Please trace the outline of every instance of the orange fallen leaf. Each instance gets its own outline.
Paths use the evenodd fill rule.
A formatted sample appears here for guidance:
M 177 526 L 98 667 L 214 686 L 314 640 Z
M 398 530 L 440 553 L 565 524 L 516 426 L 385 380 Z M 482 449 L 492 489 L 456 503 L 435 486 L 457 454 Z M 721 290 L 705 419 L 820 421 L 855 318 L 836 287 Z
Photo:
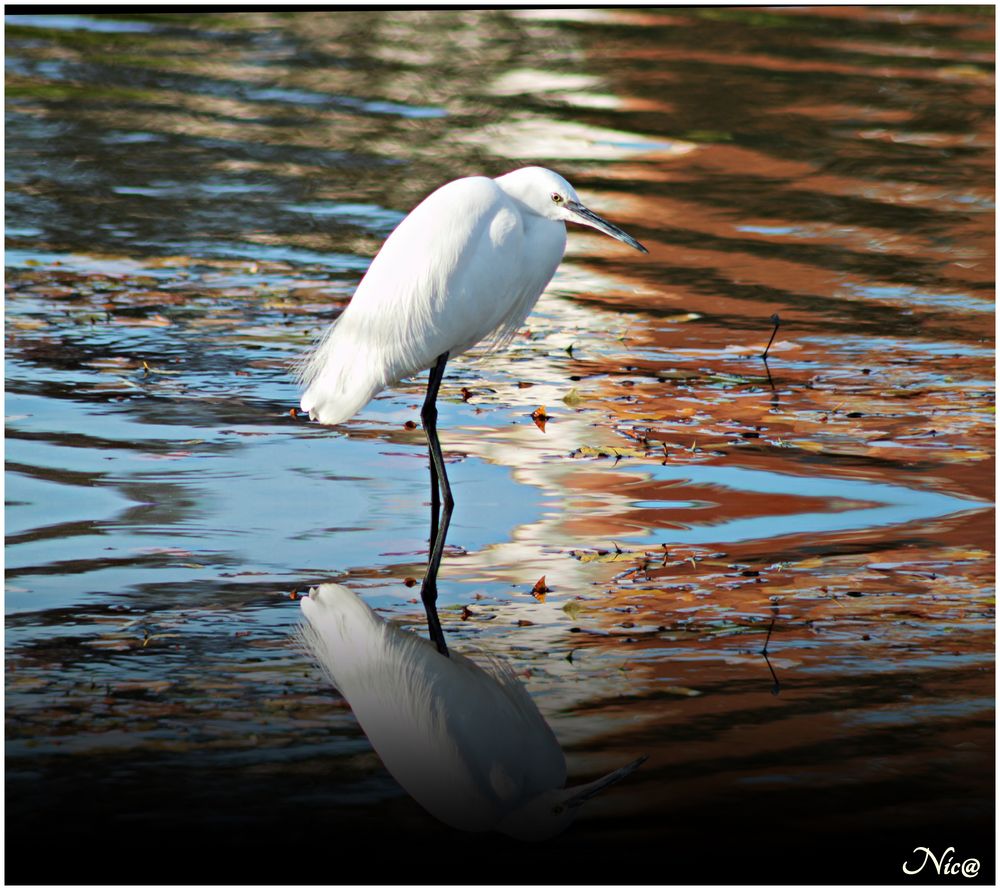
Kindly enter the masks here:
M 545 431 L 545 424 L 550 418 L 547 414 L 545 406 L 539 406 L 532 414 L 531 416 L 537 427 L 544 433 Z
M 550 589 L 546 584 L 546 576 L 543 575 L 535 584 L 532 589 L 531 594 L 537 598 L 543 598 L 544 596 Z

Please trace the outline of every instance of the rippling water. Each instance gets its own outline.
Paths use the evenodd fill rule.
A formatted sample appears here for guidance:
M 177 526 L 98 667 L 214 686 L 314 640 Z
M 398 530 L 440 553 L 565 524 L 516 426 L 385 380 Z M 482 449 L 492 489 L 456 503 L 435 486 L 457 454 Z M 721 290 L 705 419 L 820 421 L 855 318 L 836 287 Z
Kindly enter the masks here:
M 921 843 L 979 860 L 991 881 L 994 757 L 994 24 L 992 7 L 841 7 L 6 16 L 6 728 L 8 877 L 22 881 L 722 882 L 900 882 L 901 864 Z M 427 548 L 427 466 L 418 415 L 421 380 L 384 394 L 345 427 L 325 430 L 288 413 L 298 399 L 288 366 L 343 306 L 382 240 L 420 198 L 448 179 L 533 163 L 556 167 L 590 204 L 650 247 L 648 258 L 588 231 L 572 230 L 563 266 L 508 354 L 450 364 L 440 399 L 442 436 L 458 501 L 439 587 L 450 645 L 498 653 L 514 666 L 566 751 L 570 777 L 585 779 L 649 752 L 641 770 L 591 805 L 569 832 L 538 847 L 454 831 L 434 822 L 384 770 L 350 713 L 294 641 L 301 595 L 319 581 L 341 581 L 385 615 L 424 631 L 416 590 Z M 384 845 L 391 861 L 365 865 L 356 845 Z M 783 320 L 767 366 L 759 360 L 776 311 Z M 530 417 L 542 405 L 550 418 L 542 431 Z

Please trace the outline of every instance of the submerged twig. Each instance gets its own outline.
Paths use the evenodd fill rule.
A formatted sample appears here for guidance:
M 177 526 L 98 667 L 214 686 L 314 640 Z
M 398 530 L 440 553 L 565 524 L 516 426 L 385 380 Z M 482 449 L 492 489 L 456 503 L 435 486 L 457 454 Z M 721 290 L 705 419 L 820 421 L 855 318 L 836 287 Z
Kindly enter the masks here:
M 773 313 L 770 318 L 770 320 L 774 326 L 773 330 L 767 345 L 761 357 L 766 363 L 769 351 L 779 328 L 780 324 L 780 317 L 778 313 Z
M 768 630 L 764 645 L 760 653 L 764 658 L 767 665 L 773 681 L 773 685 L 771 691 L 773 696 L 779 695 L 781 686 L 780 682 L 768 657 L 768 647 L 776 619 L 776 615 L 774 615 Z

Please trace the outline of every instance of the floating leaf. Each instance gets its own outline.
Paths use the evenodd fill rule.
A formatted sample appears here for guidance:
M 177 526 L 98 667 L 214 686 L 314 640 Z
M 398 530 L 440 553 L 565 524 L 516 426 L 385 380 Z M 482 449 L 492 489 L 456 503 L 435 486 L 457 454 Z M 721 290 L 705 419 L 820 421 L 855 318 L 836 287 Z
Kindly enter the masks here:
M 538 428 L 544 433 L 546 422 L 551 418 L 547 414 L 545 406 L 540 406 L 530 415 Z
M 178 375 L 182 372 L 175 370 L 165 370 L 153 367 L 144 360 L 142 362 L 142 369 L 144 374 Z
M 968 451 L 960 452 L 958 460 L 962 460 L 977 461 L 988 460 L 993 456 L 989 452 L 981 450 L 972 450 Z
M 531 590 L 531 594 L 540 600 L 544 600 L 544 595 L 551 590 L 546 584 L 546 576 L 543 575 L 535 584 Z
M 646 457 L 646 451 L 634 447 L 606 446 L 598 447 L 585 445 L 577 449 L 572 456 L 583 457 L 613 457 L 619 459 L 626 457 Z
M 571 619 L 576 619 L 583 610 L 583 608 L 578 600 L 570 600 L 565 603 L 562 608 Z
M 688 131 L 683 134 L 683 139 L 695 142 L 729 142 L 733 141 L 733 136 L 729 132 L 707 129 L 696 129 Z
M 736 384 L 747 384 L 751 382 L 750 378 L 734 374 L 720 373 L 707 374 L 704 379 L 709 382 Z
M 954 549 L 948 554 L 950 559 L 957 560 L 982 560 L 991 558 L 992 554 L 987 551 L 980 549 L 960 549 Z
M 661 688 L 665 693 L 689 697 L 700 696 L 702 693 L 698 690 L 692 688 L 680 686 L 667 686 Z
M 955 78 L 966 78 L 982 80 L 988 80 L 991 76 L 990 72 L 969 64 L 957 64 L 942 67 L 938 69 L 938 74 L 944 77 Z
M 158 314 L 145 317 L 113 316 L 111 319 L 112 323 L 130 326 L 155 327 L 162 327 L 169 326 L 173 323 L 168 317 Z

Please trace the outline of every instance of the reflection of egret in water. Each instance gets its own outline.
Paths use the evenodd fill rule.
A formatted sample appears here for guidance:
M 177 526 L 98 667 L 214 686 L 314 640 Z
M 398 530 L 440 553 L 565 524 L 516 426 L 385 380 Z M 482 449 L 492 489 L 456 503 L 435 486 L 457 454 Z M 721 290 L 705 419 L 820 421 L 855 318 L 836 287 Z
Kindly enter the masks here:
M 629 774 L 645 760 L 645 756 L 589 784 L 565 789 L 566 765 L 562 749 L 528 693 L 505 662 L 484 654 L 482 666 L 459 654 L 441 655 L 433 643 L 384 621 L 351 591 L 337 584 L 323 584 L 300 603 L 307 623 L 302 630 L 303 639 L 340 693 L 344 696 L 381 760 L 403 788 L 434 816 L 454 827 L 470 831 L 496 830 L 523 840 L 541 840 L 565 830 L 586 800 Z

